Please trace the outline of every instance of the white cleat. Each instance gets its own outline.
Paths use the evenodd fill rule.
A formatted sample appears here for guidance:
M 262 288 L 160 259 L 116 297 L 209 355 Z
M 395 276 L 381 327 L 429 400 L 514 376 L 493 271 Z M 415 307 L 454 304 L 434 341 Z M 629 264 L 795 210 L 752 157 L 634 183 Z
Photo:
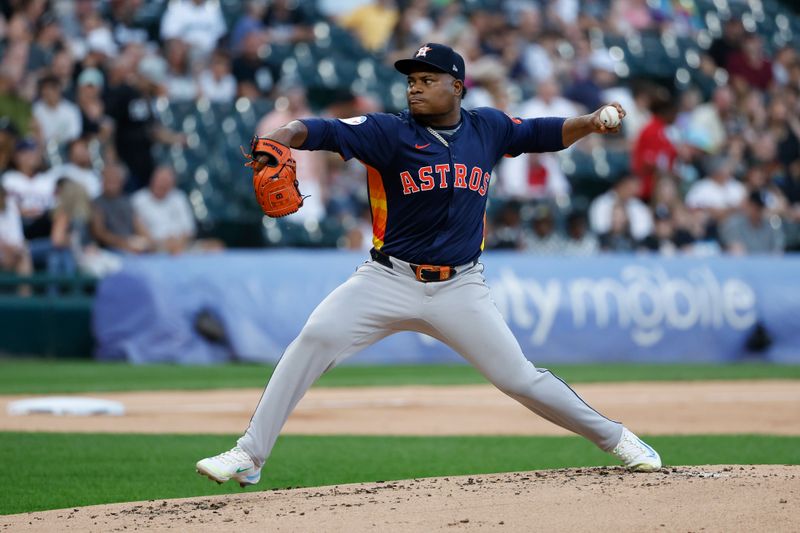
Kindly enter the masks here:
M 197 472 L 220 484 L 231 479 L 238 481 L 241 487 L 256 484 L 260 479 L 261 469 L 256 467 L 249 455 L 237 446 L 232 449 L 215 456 L 203 459 L 196 463 L 196 468 Z
M 619 458 L 629 470 L 637 472 L 652 472 L 660 469 L 662 465 L 659 454 L 651 447 L 626 428 L 623 427 L 622 434 L 619 442 L 612 452 L 615 456 Z

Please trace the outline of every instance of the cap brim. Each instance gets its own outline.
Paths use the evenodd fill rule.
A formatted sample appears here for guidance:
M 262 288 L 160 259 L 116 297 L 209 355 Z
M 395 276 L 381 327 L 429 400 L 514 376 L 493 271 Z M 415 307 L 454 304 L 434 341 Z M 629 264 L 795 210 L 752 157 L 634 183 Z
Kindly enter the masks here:
M 413 72 L 417 72 L 421 71 L 425 72 L 450 73 L 434 64 L 422 59 L 414 58 L 416 59 L 402 59 L 395 62 L 394 67 L 400 72 L 407 75 Z

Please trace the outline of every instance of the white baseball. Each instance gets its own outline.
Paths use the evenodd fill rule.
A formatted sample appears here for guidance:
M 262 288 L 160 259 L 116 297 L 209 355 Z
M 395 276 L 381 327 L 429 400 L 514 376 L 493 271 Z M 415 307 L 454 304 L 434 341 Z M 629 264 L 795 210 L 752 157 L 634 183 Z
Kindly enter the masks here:
M 600 119 L 603 125 L 607 128 L 612 129 L 616 127 L 620 124 L 620 119 L 619 114 L 617 110 L 614 106 L 605 106 L 600 113 Z

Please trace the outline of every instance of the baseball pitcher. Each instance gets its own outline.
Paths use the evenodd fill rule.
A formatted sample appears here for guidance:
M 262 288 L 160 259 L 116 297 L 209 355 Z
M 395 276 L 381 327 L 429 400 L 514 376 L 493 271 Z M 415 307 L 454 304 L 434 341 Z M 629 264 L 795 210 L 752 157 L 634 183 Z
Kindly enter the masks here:
M 616 112 L 596 112 L 575 118 L 513 118 L 493 108 L 461 109 L 465 75 L 464 58 L 447 46 L 428 42 L 410 58 L 395 62 L 396 69 L 407 76 L 407 110 L 396 115 L 378 113 L 341 120 L 312 118 L 292 122 L 252 141 L 250 157 L 256 196 L 268 216 L 284 216 L 303 205 L 290 149 L 335 151 L 345 159 L 356 158 L 366 166 L 373 227 L 372 260 L 362 264 L 348 280 L 331 293 L 315 308 L 298 337 L 288 346 L 264 392 L 247 429 L 233 449 L 197 462 L 197 472 L 221 483 L 233 478 L 243 486 L 259 482 L 261 469 L 292 409 L 319 376 L 364 348 L 398 331 L 417 331 L 433 337 L 453 348 L 499 389 L 540 416 L 587 439 L 616 456 L 631 470 L 652 472 L 662 466 L 659 454 L 625 427 L 595 411 L 556 375 L 529 362 L 492 300 L 479 259 L 483 248 L 485 211 L 493 166 L 504 156 L 561 150 L 592 133 L 616 133 L 626 112 L 617 104 L 612 104 Z

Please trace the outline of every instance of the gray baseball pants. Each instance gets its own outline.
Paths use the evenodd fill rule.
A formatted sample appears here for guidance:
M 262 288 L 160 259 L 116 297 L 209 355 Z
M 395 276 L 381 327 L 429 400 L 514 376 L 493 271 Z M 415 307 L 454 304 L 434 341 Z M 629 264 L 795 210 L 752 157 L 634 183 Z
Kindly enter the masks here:
M 417 280 L 408 263 L 392 258 L 393 269 L 371 260 L 362 264 L 352 276 L 324 299 L 312 313 L 299 335 L 287 348 L 268 383 L 247 429 L 237 443 L 260 467 L 269 455 L 286 419 L 307 390 L 320 376 L 360 350 L 396 332 L 413 331 L 424 333 L 441 341 L 455 350 L 503 392 L 543 418 L 587 438 L 604 451 L 611 451 L 621 438 L 622 424 L 606 418 L 587 405 L 568 385 L 547 370 L 537 368 L 525 358 L 518 343 L 493 302 L 483 276 L 483 264 L 456 267 L 458 274 L 448 281 L 423 283 Z

